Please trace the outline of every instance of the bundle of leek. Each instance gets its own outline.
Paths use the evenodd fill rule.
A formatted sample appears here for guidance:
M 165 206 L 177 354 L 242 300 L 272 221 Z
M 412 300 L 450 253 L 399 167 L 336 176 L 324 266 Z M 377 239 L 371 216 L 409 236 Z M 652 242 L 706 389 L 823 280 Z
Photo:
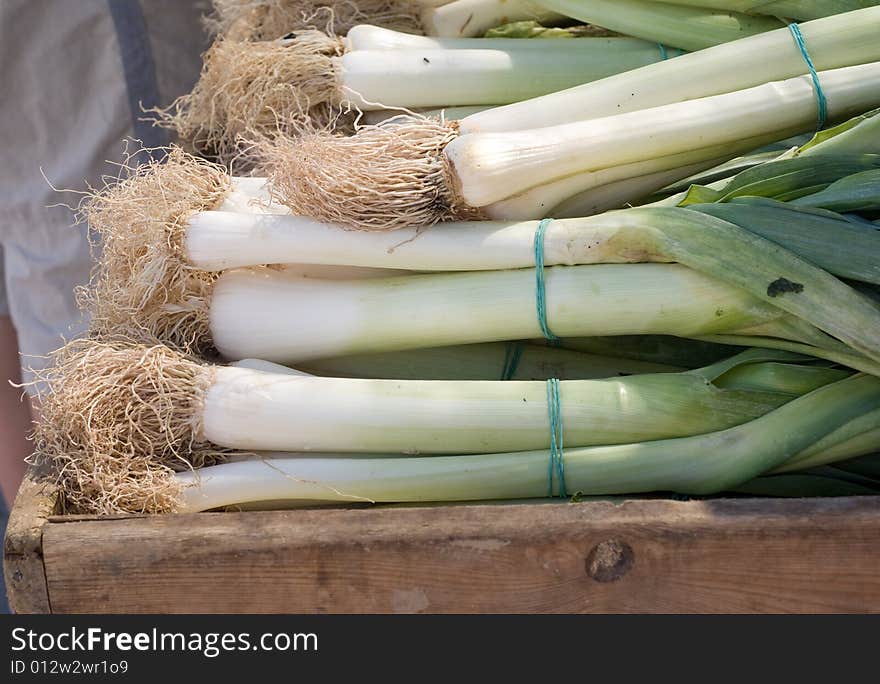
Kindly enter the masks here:
M 286 31 L 275 40 L 252 42 L 220 38 L 206 56 L 201 79 L 192 93 L 179 99 L 167 110 L 158 112 L 160 123 L 171 127 L 202 150 L 228 160 L 241 152 L 239 137 L 274 136 L 280 123 L 287 134 L 297 133 L 305 123 L 349 131 L 355 117 L 350 115 L 352 106 L 368 111 L 388 107 L 478 107 L 515 102 L 642 66 L 675 54 L 653 38 L 648 43 L 631 38 L 542 41 L 538 46 L 527 40 L 500 39 L 480 40 L 432 39 L 355 25 L 342 40 L 315 30 Z M 738 29 L 709 40 L 712 45 L 777 27 L 778 20 L 743 16 L 736 21 Z M 820 28 L 807 30 L 813 52 L 824 53 L 827 46 Z M 758 21 L 770 23 L 745 32 L 739 24 Z M 460 0 L 435 10 L 444 13 L 470 1 Z M 456 25 L 475 20 L 474 8 L 462 8 L 468 21 L 455 21 Z M 687 27 L 687 34 L 706 36 L 713 32 Z M 667 12 L 693 12 L 688 8 L 663 6 Z M 833 66 L 853 63 L 844 56 L 849 46 Z M 720 92 L 744 87 L 734 80 Z M 832 44 L 841 42 L 840 33 L 830 34 Z M 779 47 L 777 40 L 753 48 Z M 849 36 L 860 50 L 859 36 Z M 817 60 L 821 68 L 829 68 L 823 59 Z M 646 100 L 638 108 L 652 105 Z
M 828 385 L 796 399 L 767 414 L 742 425 L 707 434 L 629 444 L 566 449 L 564 454 L 566 488 L 588 496 L 661 491 L 701 495 L 723 492 L 798 458 L 822 438 L 834 438 L 851 424 L 872 413 L 875 432 L 880 422 L 880 380 L 869 376 L 856 376 Z M 548 493 L 547 450 L 482 455 L 403 458 L 281 458 L 269 453 L 265 458 L 240 461 L 166 476 L 166 504 L 171 510 L 196 511 L 245 502 L 290 500 L 351 502 L 458 501 L 541 497 Z M 147 498 L 155 484 L 150 483 L 133 497 L 139 510 L 154 503 Z M 843 454 L 842 459 L 876 450 L 880 443 L 876 434 L 867 452 L 856 449 Z
M 806 65 L 787 28 L 630 71 L 560 93 L 478 113 L 457 122 L 418 120 L 363 127 L 352 137 L 336 137 L 319 132 L 296 139 L 277 139 L 263 150 L 270 167 L 274 195 L 296 213 L 363 229 L 384 230 L 477 216 L 517 218 L 508 208 L 530 193 L 541 193 L 544 210 L 587 189 L 655 174 L 674 174 L 666 183 L 760 145 L 816 127 L 816 94 L 812 78 L 805 75 L 728 92 L 728 85 L 753 79 L 743 64 L 734 77 L 716 78 L 721 62 L 764 41 L 769 50 L 802 62 L 799 68 L 787 60 L 763 62 L 774 66 L 756 69 L 757 83 L 765 73 L 807 72 Z M 880 24 L 880 6 L 810 22 L 802 28 L 821 62 L 824 56 L 858 65 L 821 71 L 818 77 L 827 102 L 829 120 L 843 119 L 880 105 L 880 62 L 862 63 L 875 57 L 876 45 L 845 54 L 822 40 L 828 27 L 862 16 L 873 35 Z M 695 75 L 686 65 L 701 67 Z M 679 86 L 683 70 L 688 80 Z M 572 98 L 580 105 L 567 106 Z
M 55 366 L 42 375 L 47 385 L 37 437 L 37 453 L 55 464 L 74 506 L 85 511 L 180 509 L 181 485 L 199 474 L 171 474 L 224 461 L 242 450 L 324 451 L 312 457 L 244 463 L 202 473 L 201 486 L 191 492 L 191 510 L 260 499 L 307 499 L 397 501 L 436 501 L 540 496 L 546 490 L 548 417 L 545 383 L 346 380 L 238 367 L 214 367 L 190 361 L 162 347 L 78 340 L 58 353 Z M 697 493 L 722 490 L 798 458 L 822 438 L 835 446 L 851 440 L 853 431 L 844 429 L 867 414 L 880 415 L 880 380 L 831 368 L 802 367 L 791 354 L 754 350 L 696 371 L 600 381 L 568 381 L 560 384 L 560 410 L 564 427 L 566 477 L 572 487 L 587 493 L 617 493 L 668 489 Z M 472 455 L 419 458 L 418 453 Z M 344 456 L 344 452 L 369 452 L 371 457 Z
M 471 116 L 460 122 L 460 134 L 512 131 L 546 127 L 603 117 L 745 89 L 764 83 L 791 78 L 809 72 L 804 58 L 789 29 L 782 28 L 691 53 L 598 81 L 523 102 L 504 106 Z M 802 23 L 800 30 L 812 61 L 817 71 L 826 71 L 880 60 L 880 50 L 876 38 L 880 17 L 880 7 L 871 7 Z
M 546 194 L 548 183 L 564 185 L 561 200 L 591 187 L 685 167 L 688 176 L 694 164 L 709 163 L 815 126 L 815 98 L 810 77 L 799 77 L 731 93 L 604 118 L 540 129 L 458 136 L 454 125 L 432 120 L 363 128 L 353 137 L 341 138 L 320 134 L 276 141 L 265 155 L 270 159 L 273 190 L 293 212 L 365 229 L 386 230 L 478 215 L 498 216 L 498 206 L 537 187 Z M 879 62 L 820 73 L 833 118 L 844 118 L 880 104 L 880 66 Z
M 202 150 L 222 153 L 234 149 L 239 136 L 276 135 L 279 122 L 288 133 L 315 121 L 332 123 L 337 130 L 352 123 L 342 112 L 388 108 L 420 108 L 508 104 L 553 92 L 660 61 L 668 52 L 655 43 L 624 37 L 593 37 L 570 40 L 471 39 L 443 39 L 416 36 L 367 25 L 357 25 L 342 39 L 317 30 L 305 30 L 276 41 L 248 42 L 218 39 L 205 55 L 202 73 L 192 92 L 177 99 L 160 119 Z
M 393 232 L 351 232 L 299 217 L 228 212 L 191 212 L 221 199 L 223 186 L 171 183 L 203 169 L 223 172 L 179 156 L 177 160 L 141 173 L 97 196 L 89 207 L 91 223 L 104 237 L 104 260 L 89 294 L 97 333 L 137 331 L 181 349 L 206 353 L 215 347 L 230 360 L 250 357 L 292 363 L 338 355 L 527 338 L 542 334 L 535 312 L 535 222 L 472 222 Z M 636 334 L 710 335 L 723 342 L 783 346 L 826 358 L 869 372 L 877 371 L 878 306 L 837 278 L 877 285 L 880 236 L 821 206 L 856 200 L 867 209 L 880 203 L 880 187 L 863 181 L 880 165 L 877 155 L 828 154 L 781 160 L 745 172 L 728 183 L 758 190 L 760 184 L 742 181 L 758 174 L 787 181 L 785 185 L 764 184 L 786 193 L 791 202 L 743 200 L 729 189 L 718 204 L 689 204 L 685 207 L 647 207 L 551 223 L 542 239 L 545 265 L 580 265 L 546 270 L 547 322 L 557 336 Z M 343 281 L 308 279 L 278 269 L 224 270 L 274 261 L 424 271 L 471 271 Z

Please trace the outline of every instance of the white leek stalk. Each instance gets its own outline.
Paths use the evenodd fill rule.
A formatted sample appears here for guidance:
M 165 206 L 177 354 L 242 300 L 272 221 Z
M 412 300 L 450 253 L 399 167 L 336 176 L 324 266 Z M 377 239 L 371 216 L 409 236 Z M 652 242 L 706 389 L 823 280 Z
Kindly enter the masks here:
M 539 221 L 484 221 L 447 223 L 388 232 L 351 231 L 300 216 L 263 215 L 215 211 L 195 213 L 189 220 L 183 241 L 184 260 L 192 268 L 214 272 L 275 262 L 280 263 L 346 266 L 407 271 L 481 271 L 532 268 L 535 264 L 534 240 Z M 544 262 L 546 266 L 591 264 L 639 261 L 671 262 L 681 258 L 661 249 L 627 253 L 628 238 L 621 238 L 627 230 L 639 225 L 637 218 L 649 213 L 615 213 L 587 218 L 555 219 L 544 236 Z M 656 227 L 660 229 L 675 216 L 690 217 L 674 209 L 671 214 L 656 213 Z
M 559 180 L 567 192 L 591 185 L 590 174 L 600 173 L 594 187 L 666 170 L 671 159 L 685 166 L 736 154 L 759 139 L 776 140 L 816 128 L 819 115 L 813 78 L 806 75 L 739 91 L 551 127 L 492 133 L 460 133 L 461 124 L 425 118 L 363 128 L 349 138 L 315 133 L 298 140 L 276 139 L 262 148 L 275 198 L 298 213 L 364 230 L 391 230 L 489 214 L 511 216 L 485 208 Z M 862 113 L 880 105 L 880 61 L 818 73 L 818 79 L 827 100 L 826 115 L 831 121 Z M 615 173 L 632 175 L 615 179 Z
M 678 261 L 727 282 L 797 317 L 787 322 L 784 331 L 778 326 L 761 329 L 765 321 L 753 321 L 742 330 L 748 334 L 777 336 L 845 353 L 848 345 L 875 360 L 880 356 L 877 346 L 878 309 L 875 305 L 825 271 L 739 226 L 696 211 L 665 208 L 643 208 L 558 224 L 556 240 L 562 240 L 562 255 L 553 254 L 553 243 L 545 244 L 549 259 L 574 262 Z M 358 301 L 358 317 L 371 315 L 361 307 L 375 298 L 388 306 L 380 292 L 393 292 L 392 297 L 405 297 L 424 288 L 425 303 L 434 297 L 428 292 L 449 290 L 450 301 L 475 303 L 468 313 L 483 313 L 478 301 L 491 301 L 495 286 L 506 279 L 529 278 L 530 271 L 515 273 L 491 272 L 338 284 L 330 282 L 322 289 L 300 291 L 299 297 L 338 295 L 347 288 L 377 286 L 377 292 L 347 290 L 348 298 Z M 288 287 L 276 274 L 225 273 L 219 278 L 211 305 L 211 334 L 218 347 L 241 355 L 240 343 L 246 344 L 254 325 L 244 326 L 250 333 L 234 344 L 229 331 L 236 309 L 248 309 L 247 298 L 266 304 Z M 474 257 L 485 251 L 489 237 L 499 247 L 488 252 L 505 260 L 508 267 L 524 265 L 515 260 L 533 259 L 534 223 L 485 226 L 474 237 Z M 218 329 L 218 300 L 221 292 L 239 302 L 228 307 L 230 320 Z M 573 278 L 587 277 L 588 268 L 553 269 L 553 273 Z M 505 336 L 473 339 L 445 339 L 444 345 L 509 338 Z M 592 274 L 615 278 L 607 265 L 592 267 Z M 440 236 L 454 234 L 467 224 L 436 229 Z M 492 314 L 487 310 L 478 326 L 488 332 Z M 274 359 L 260 350 L 246 349 L 244 355 Z M 724 331 L 682 333 L 686 335 L 732 334 L 729 326 Z M 614 333 L 567 331 L 556 335 L 597 335 Z M 279 333 L 277 344 L 295 336 L 302 340 L 303 334 Z M 630 269 L 628 275 L 645 274 L 648 263 Z M 372 340 L 381 340 L 382 331 L 369 331 Z M 426 247 L 424 243 L 403 258 L 410 258 Z M 450 315 L 436 310 L 429 315 L 444 319 Z M 517 331 L 516 339 L 532 335 L 526 331 Z M 356 352 L 342 348 L 327 355 Z M 414 340 L 406 346 L 432 346 Z M 439 248 L 435 258 L 447 258 Z M 486 291 L 476 296 L 477 289 L 486 287 Z M 281 298 L 293 298 L 292 290 Z M 400 303 L 387 308 L 398 311 Z M 818 333 L 811 324 L 828 333 Z M 270 307 L 282 307 L 280 300 Z M 670 272 L 660 268 L 657 275 Z M 459 289 L 477 288 L 465 293 Z M 843 342 L 834 342 L 830 334 Z
M 346 40 L 315 29 L 298 31 L 281 40 L 244 41 L 228 38 L 216 41 L 204 57 L 204 69 L 192 91 L 157 113 L 161 125 L 173 128 L 203 151 L 241 166 L 256 162 L 241 141 L 282 134 L 298 135 L 311 126 L 351 132 L 355 117 L 350 109 L 352 105 L 371 110 L 379 106 L 411 108 L 502 104 L 543 94 L 650 64 L 663 58 L 663 50 L 657 44 L 626 37 L 591 37 L 565 40 L 479 39 L 433 39 L 362 25 Z M 340 108 L 349 109 L 340 117 Z
M 809 72 L 804 59 L 788 28 L 776 30 L 727 43 L 546 96 L 472 115 L 461 122 L 461 133 L 484 131 L 508 131 L 543 127 L 606 116 L 744 89 L 763 83 L 791 78 Z M 872 7 L 801 24 L 800 28 L 816 69 L 821 71 L 880 60 L 880 42 L 877 37 L 880 26 L 880 7 Z
M 583 38 L 570 40 L 547 41 L 542 49 L 520 49 L 521 45 L 533 41 L 513 39 L 492 39 L 506 44 L 487 49 L 358 50 L 334 59 L 342 102 L 366 110 L 387 107 L 438 107 L 462 105 L 498 105 L 527 99 L 567 88 L 660 61 L 661 55 L 657 45 L 631 38 Z
M 227 457 L 231 451 L 295 451 L 417 454 L 480 453 L 547 448 L 550 424 L 546 381 L 434 381 L 321 378 L 269 370 L 199 364 L 160 345 L 152 346 L 78 339 L 55 354 L 56 364 L 42 373 L 48 385 L 43 397 L 45 409 L 36 443 L 46 456 L 71 461 L 81 470 L 90 459 L 107 459 L 108 470 L 136 463 L 182 469 Z M 762 362 L 769 354 L 749 351 L 719 366 L 680 373 L 646 374 L 614 379 L 562 381 L 559 402 L 566 445 L 621 443 L 703 433 L 740 424 L 792 401 L 792 394 L 715 385 L 713 381 L 732 366 Z
M 343 282 L 292 278 L 279 271 L 226 271 L 217 279 L 210 302 L 208 335 L 227 359 L 256 358 L 290 364 L 323 357 L 413 348 L 541 337 L 535 310 L 535 273 L 530 269 L 511 271 L 431 275 Z M 673 264 L 631 264 L 549 268 L 546 274 L 548 322 L 558 336 L 595 336 L 625 334 L 670 334 L 689 336 L 731 332 L 772 323 L 778 335 L 801 335 L 790 331 L 794 321 L 779 309 L 695 271 Z
M 217 369 L 205 397 L 200 436 L 217 445 L 243 450 L 333 451 L 419 453 L 482 453 L 541 448 L 548 443 L 546 383 L 531 381 L 435 381 L 316 378 L 228 367 Z M 766 413 L 791 397 L 744 390 L 721 390 L 690 374 L 660 374 L 609 380 L 563 381 L 561 386 L 562 410 L 567 445 L 611 444 L 706 432 L 737 424 Z

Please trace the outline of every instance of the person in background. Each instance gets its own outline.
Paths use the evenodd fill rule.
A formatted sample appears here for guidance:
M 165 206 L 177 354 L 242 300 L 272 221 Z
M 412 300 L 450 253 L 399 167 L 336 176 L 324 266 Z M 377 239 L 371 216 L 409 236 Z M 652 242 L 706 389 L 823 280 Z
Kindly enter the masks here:
M 14 385 L 34 380 L 29 369 L 45 366 L 48 354 L 85 329 L 86 323 L 75 305 L 74 288 L 87 282 L 91 265 L 87 226 L 74 226 L 74 213 L 67 205 L 76 205 L 80 196 L 55 192 L 51 187 L 80 190 L 103 184 L 102 177 L 119 175 L 118 164 L 125 159 L 125 139 L 139 140 L 146 149 L 169 144 L 167 132 L 144 120 L 143 109 L 165 105 L 191 89 L 197 78 L 208 40 L 200 19 L 210 8 L 207 0 L 1 0 L 0 5 L 0 165 L 0 493 L 0 531 L 5 528 L 5 506 L 10 508 L 23 475 L 30 445 L 27 439 L 36 402 Z M 142 152 L 128 163 L 143 162 L 149 153 Z

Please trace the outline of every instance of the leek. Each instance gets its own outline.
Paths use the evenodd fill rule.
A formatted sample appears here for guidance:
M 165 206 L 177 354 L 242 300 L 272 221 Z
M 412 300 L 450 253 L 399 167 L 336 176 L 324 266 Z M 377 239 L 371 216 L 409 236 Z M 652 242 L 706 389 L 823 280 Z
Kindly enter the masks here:
M 254 357 L 291 364 L 323 357 L 491 341 L 524 339 L 541 336 L 535 310 L 535 270 L 521 270 L 411 276 L 350 281 L 296 279 L 274 270 L 232 270 L 219 275 L 208 299 L 162 308 L 127 325 L 147 324 L 158 338 L 185 349 L 192 338 L 216 347 L 226 359 Z M 777 307 L 679 264 L 604 264 L 546 269 L 548 323 L 559 337 L 652 333 L 691 336 L 756 331 L 836 349 L 833 344 Z M 875 321 L 861 319 L 857 295 L 854 308 L 836 313 L 841 319 L 858 319 L 858 337 L 869 337 Z M 869 367 L 852 360 L 853 367 Z M 832 295 L 820 307 L 825 311 Z
M 525 41 L 510 39 L 490 39 L 499 44 L 490 49 L 446 49 L 394 51 L 353 51 L 339 58 L 324 86 L 333 106 L 353 106 L 362 110 L 379 109 L 383 107 L 437 107 L 471 105 L 499 105 L 528 99 L 599 79 L 660 61 L 661 55 L 656 45 L 630 38 L 585 38 L 571 41 L 555 41 L 539 50 L 520 48 Z
M 632 167 L 626 165 L 566 178 L 526 191 L 517 196 L 485 207 L 488 217 L 499 219 L 518 218 L 539 218 L 548 214 L 560 218 L 582 216 L 620 207 L 658 189 L 669 181 L 714 165 L 711 161 L 688 165 L 695 158 L 707 158 L 703 150 L 695 150 L 685 154 L 658 159 Z M 772 145 L 777 151 L 749 155 L 738 162 L 743 171 L 765 162 L 795 158 L 809 157 L 818 154 L 850 159 L 868 153 L 880 153 L 877 132 L 880 128 L 880 119 L 875 112 L 869 112 L 835 127 L 821 131 L 799 148 L 791 149 L 793 144 L 802 144 L 800 140 L 788 140 Z M 691 179 L 677 190 L 685 190 L 692 184 L 711 183 L 709 189 L 722 190 L 725 181 L 738 167 L 727 162 Z M 788 171 L 783 164 L 776 166 L 781 172 L 774 178 L 770 168 L 758 171 L 770 185 L 783 183 L 791 185 L 792 179 L 786 175 Z M 684 193 L 663 200 L 657 204 L 675 205 L 688 194 Z M 741 141 L 740 150 L 762 145 L 765 140 Z M 822 169 L 826 164 L 813 164 L 813 170 Z M 754 184 L 741 188 L 755 192 Z M 808 172 L 811 166 L 807 160 L 803 160 Z M 724 193 L 714 193 L 713 201 Z M 777 186 L 775 196 L 782 199 Z M 733 152 L 727 147 L 727 157 Z M 849 173 L 857 171 L 854 166 Z
M 880 404 L 880 384 L 877 379 L 863 376 L 843 380 L 822 388 L 740 426 L 704 435 L 631 444 L 565 450 L 565 478 L 569 490 L 591 495 L 665 491 L 704 495 L 731 489 L 775 467 L 827 433 Z M 448 501 L 539 497 L 548 493 L 547 451 L 486 455 L 396 459 L 331 459 L 309 458 L 254 460 L 216 466 L 174 476 L 181 487 L 179 505 L 183 511 L 198 511 L 250 501 L 299 499 L 349 502 Z
M 776 134 L 742 139 L 735 144 L 728 143 L 597 170 L 589 173 L 576 174 L 535 187 L 484 207 L 483 211 L 488 218 L 498 220 L 531 219 L 553 216 L 559 218 L 586 216 L 622 206 L 630 199 L 641 196 L 656 188 L 661 188 L 682 177 L 716 166 L 738 151 L 750 150 L 770 139 L 776 139 Z
M 191 217 L 183 243 L 184 254 L 188 265 L 207 271 L 219 271 L 278 260 L 284 263 L 344 264 L 351 266 L 418 271 L 490 270 L 528 267 L 534 264 L 533 244 L 537 221 L 449 223 L 423 229 L 406 229 L 389 234 L 372 232 L 354 233 L 299 217 L 254 215 L 226 212 L 202 212 Z M 620 244 L 616 252 L 608 242 L 614 229 L 645 231 L 648 225 L 637 228 L 627 217 L 651 217 L 658 227 L 672 222 L 689 224 L 691 240 L 700 240 L 693 211 L 712 216 L 773 241 L 829 272 L 843 278 L 880 284 L 880 233 L 830 211 L 818 211 L 768 199 L 744 199 L 722 204 L 687 204 L 689 214 L 646 206 L 628 214 L 556 220 L 545 238 L 545 265 L 600 263 L 604 260 L 621 261 L 625 245 Z M 642 255 L 644 261 L 677 261 L 681 256 L 655 249 Z M 864 201 L 880 200 L 880 182 Z
M 526 381 L 423 381 L 320 378 L 288 371 L 199 365 L 165 348 L 81 340 L 60 352 L 61 361 L 47 373 L 46 414 L 67 438 L 107 454 L 139 453 L 175 464 L 186 446 L 216 454 L 218 449 L 252 450 L 382 452 L 405 454 L 490 452 L 543 447 L 547 442 L 547 403 L 545 383 Z M 614 379 L 566 381 L 561 384 L 561 408 L 568 445 L 618 443 L 707 432 L 747 421 L 786 403 L 793 396 L 784 392 L 718 386 L 712 382 L 740 364 L 761 364 L 774 359 L 774 353 L 754 349 L 719 365 L 681 373 L 647 374 Z M 91 413 L 91 421 L 79 422 L 74 411 L 78 408 Z M 814 378 L 805 385 L 812 389 L 828 382 L 827 378 Z M 120 427 L 114 436 L 100 431 Z
M 590 24 L 594 24 L 620 33 L 692 51 L 698 50 L 779 28 L 783 23 L 774 17 L 756 16 L 728 11 L 715 11 L 704 8 L 684 7 L 642 0 L 539 0 L 540 4 L 548 9 Z
M 407 454 L 396 458 L 294 458 L 272 464 L 278 477 L 295 488 L 278 496 L 246 495 L 237 502 L 273 498 L 365 497 L 376 500 L 448 500 L 534 496 L 539 466 L 546 487 L 548 417 L 545 383 L 344 380 L 194 363 L 164 348 L 81 340 L 56 353 L 56 364 L 41 375 L 49 383 L 37 436 L 38 449 L 86 499 L 71 499 L 81 505 L 124 505 L 124 490 L 138 489 L 137 480 L 153 475 L 152 487 L 164 472 L 223 461 L 241 450 L 342 451 Z M 696 371 L 596 381 L 569 381 L 561 383 L 561 406 L 564 424 L 566 476 L 574 488 L 592 494 L 672 489 L 698 493 L 722 490 L 778 466 L 821 438 L 880 406 L 880 381 L 867 375 L 836 380 L 828 376 L 797 384 L 809 393 L 797 398 L 783 393 L 719 387 L 723 377 L 741 365 L 788 360 L 791 356 L 756 350 Z M 405 472 L 426 484 L 409 490 L 417 497 L 398 499 L 403 488 L 387 487 Z M 779 385 L 779 374 L 759 374 L 746 384 L 768 382 L 770 388 Z M 420 453 L 471 453 L 455 458 L 411 456 Z M 539 451 L 478 455 L 513 448 Z M 344 471 L 355 479 L 332 482 Z M 289 466 L 296 469 L 291 479 L 283 473 Z M 580 450 L 578 443 L 603 445 Z M 237 466 L 262 462 L 238 459 Z M 699 440 L 678 438 L 700 434 Z

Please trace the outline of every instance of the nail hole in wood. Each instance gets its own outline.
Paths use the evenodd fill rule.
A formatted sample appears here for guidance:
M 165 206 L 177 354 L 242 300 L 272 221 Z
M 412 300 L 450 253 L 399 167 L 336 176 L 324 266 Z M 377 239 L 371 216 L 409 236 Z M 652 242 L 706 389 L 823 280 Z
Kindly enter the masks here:
M 585 560 L 586 575 L 599 582 L 611 582 L 619 580 L 633 567 L 635 560 L 635 555 L 631 546 L 619 539 L 612 538 L 599 543 L 591 549 Z

